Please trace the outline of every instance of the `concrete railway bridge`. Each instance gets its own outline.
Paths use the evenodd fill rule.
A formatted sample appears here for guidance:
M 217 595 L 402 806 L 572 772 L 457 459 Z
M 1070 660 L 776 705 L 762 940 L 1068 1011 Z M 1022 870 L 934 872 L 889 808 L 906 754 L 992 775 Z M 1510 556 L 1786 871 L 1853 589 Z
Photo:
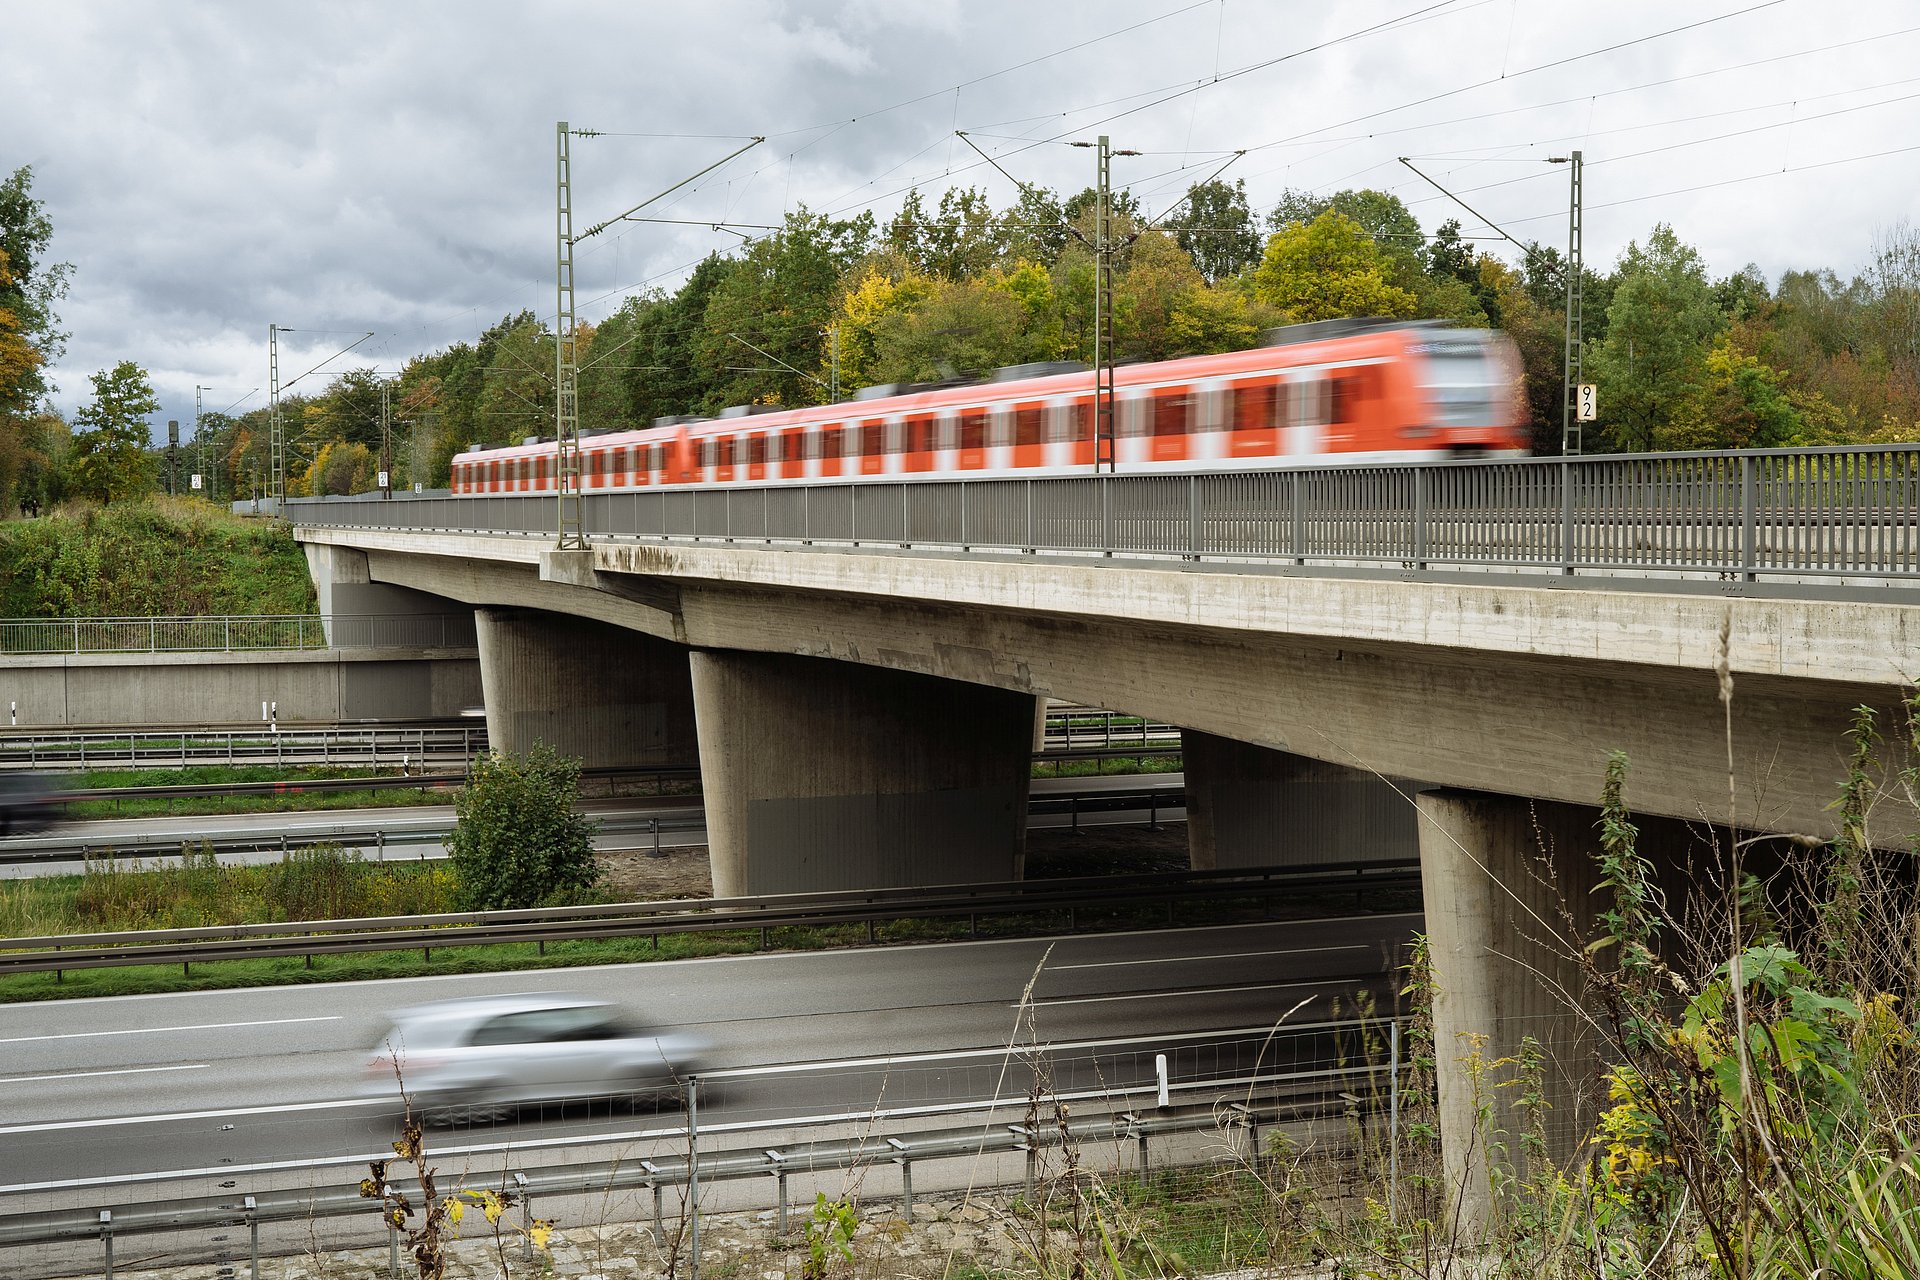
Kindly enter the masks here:
M 796 486 L 586 492 L 579 501 L 588 550 L 557 550 L 552 495 L 374 497 L 290 503 L 327 614 L 474 609 L 490 741 L 511 749 L 543 739 L 596 765 L 700 757 L 718 894 L 1014 878 L 1021 869 L 1025 788 L 1038 698 L 1118 708 L 1184 726 L 1193 865 L 1265 864 L 1302 847 L 1337 855 L 1385 838 L 1418 842 L 1439 997 L 1440 1040 L 1484 1032 L 1488 1059 L 1513 1053 L 1528 1033 L 1554 1048 L 1566 1142 L 1591 1121 L 1590 1032 L 1565 1002 L 1579 975 L 1552 937 L 1561 903 L 1590 912 L 1595 808 L 1610 751 L 1631 758 L 1628 797 L 1662 872 L 1685 881 L 1712 831 L 1830 834 L 1852 708 L 1874 706 L 1890 727 L 1920 666 L 1920 450 L 1899 447 L 1022 480 L 825 482 Z M 1412 780 L 1384 833 L 1342 817 L 1384 779 Z M 1889 793 L 1874 819 L 1888 840 L 1903 841 L 1915 818 Z M 1473 1114 L 1465 1078 L 1443 1071 L 1443 1121 Z

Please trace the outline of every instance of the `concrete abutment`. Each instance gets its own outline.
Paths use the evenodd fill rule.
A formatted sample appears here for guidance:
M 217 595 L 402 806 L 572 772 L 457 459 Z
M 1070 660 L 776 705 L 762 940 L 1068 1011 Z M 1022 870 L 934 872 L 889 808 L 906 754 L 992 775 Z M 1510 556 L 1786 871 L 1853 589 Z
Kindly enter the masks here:
M 1021 877 L 1035 707 L 1033 696 L 950 680 L 825 659 L 696 649 L 691 662 L 715 895 L 725 897 L 792 892 L 1014 880 Z

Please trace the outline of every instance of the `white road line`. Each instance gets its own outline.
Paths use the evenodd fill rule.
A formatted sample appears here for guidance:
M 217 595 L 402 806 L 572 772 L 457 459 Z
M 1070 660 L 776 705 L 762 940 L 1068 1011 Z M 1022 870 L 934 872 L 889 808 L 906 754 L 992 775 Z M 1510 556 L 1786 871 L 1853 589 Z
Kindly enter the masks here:
M 194 1112 L 158 1114 L 124 1117 L 102 1117 L 89 1119 L 27 1124 L 0 1127 L 0 1136 L 30 1133 L 192 1120 L 215 1119 L 237 1116 L 300 1112 L 359 1107 L 374 1107 L 394 1104 L 395 1099 L 375 1097 L 366 1099 L 349 1099 Z
M 1071 964 L 1056 964 L 1048 966 L 1049 971 L 1105 968 L 1215 960 L 1318 954 L 1342 951 L 1370 950 L 1367 946 L 1359 944 L 1342 946 L 1167 957 L 1130 960 Z
M 1213 994 L 1238 994 L 1263 990 L 1285 990 L 1319 986 L 1350 987 L 1354 985 L 1354 979 L 1336 979 L 1317 981 L 1302 981 L 1196 989 L 1183 989 L 1158 992 L 1036 1000 L 1027 1007 L 1037 1007 L 1176 998 L 1185 998 Z M 1005 1007 L 1017 1009 L 1023 1007 L 1016 1002 Z
M 156 1067 L 100 1070 L 0 1078 L 0 1084 L 5 1084 L 74 1079 L 88 1079 L 105 1076 L 206 1069 L 208 1064 L 182 1064 Z
M 0 1038 L 0 1044 L 33 1042 L 111 1036 L 282 1025 L 343 1020 L 343 1015 L 331 1015 L 252 1021 L 138 1028 L 4 1038 Z

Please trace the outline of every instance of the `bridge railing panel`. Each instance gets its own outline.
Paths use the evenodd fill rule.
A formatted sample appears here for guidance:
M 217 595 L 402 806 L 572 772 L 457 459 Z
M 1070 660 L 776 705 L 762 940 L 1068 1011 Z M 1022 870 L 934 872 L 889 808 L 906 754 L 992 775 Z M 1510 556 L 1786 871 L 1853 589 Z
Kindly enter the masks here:
M 1028 482 L 1033 515 L 1032 544 L 1034 549 L 1061 552 L 1100 552 L 1108 546 L 1105 519 L 1104 486 L 1092 486 L 1072 478 L 1044 478 Z
M 853 509 L 852 518 L 856 540 L 862 543 L 883 543 L 900 544 L 908 540 L 906 535 L 908 520 L 905 508 L 905 485 L 897 483 L 870 483 L 853 487 L 851 491 Z

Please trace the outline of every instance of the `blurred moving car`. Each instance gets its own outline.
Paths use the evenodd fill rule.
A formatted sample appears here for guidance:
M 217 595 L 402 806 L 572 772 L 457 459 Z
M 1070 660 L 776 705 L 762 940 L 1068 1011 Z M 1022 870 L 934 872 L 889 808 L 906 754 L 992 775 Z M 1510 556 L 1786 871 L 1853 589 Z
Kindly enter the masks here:
M 504 1116 L 520 1104 L 626 1094 L 654 1096 L 677 1089 L 680 1075 L 694 1068 L 699 1045 L 689 1037 L 657 1034 L 640 1025 L 622 1008 L 593 998 L 556 993 L 529 993 L 443 1000 L 398 1010 L 376 1043 L 367 1068 L 366 1095 L 398 1096 L 404 1090 L 414 1109 L 431 1121 Z
M 51 781 L 44 775 L 29 773 L 0 773 L 0 837 L 16 836 L 44 831 L 53 826 L 63 815 L 64 802 Z

